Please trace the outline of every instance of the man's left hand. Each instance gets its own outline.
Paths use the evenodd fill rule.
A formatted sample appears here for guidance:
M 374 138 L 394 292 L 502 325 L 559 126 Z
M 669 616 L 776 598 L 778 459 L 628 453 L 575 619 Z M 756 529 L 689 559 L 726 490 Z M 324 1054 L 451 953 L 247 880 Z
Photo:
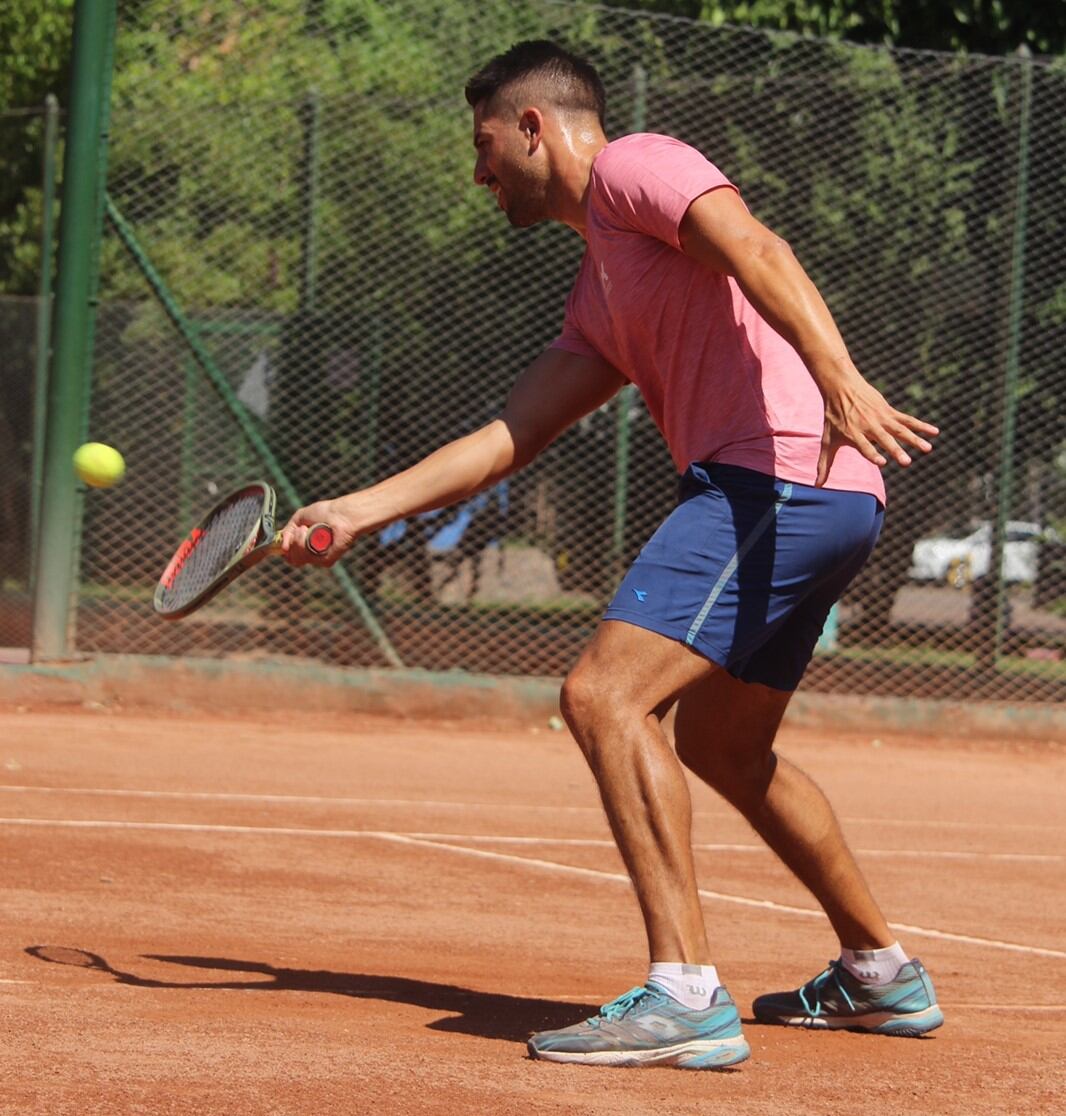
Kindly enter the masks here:
M 927 439 L 938 435 L 938 428 L 890 406 L 881 393 L 861 378 L 857 383 L 836 390 L 826 401 L 826 414 L 817 474 L 816 485 L 823 486 L 827 478 L 837 449 L 842 445 L 852 444 L 869 460 L 880 467 L 885 466 L 890 458 L 902 467 L 908 466 L 912 460 L 907 448 L 924 454 L 932 450 L 932 444 Z

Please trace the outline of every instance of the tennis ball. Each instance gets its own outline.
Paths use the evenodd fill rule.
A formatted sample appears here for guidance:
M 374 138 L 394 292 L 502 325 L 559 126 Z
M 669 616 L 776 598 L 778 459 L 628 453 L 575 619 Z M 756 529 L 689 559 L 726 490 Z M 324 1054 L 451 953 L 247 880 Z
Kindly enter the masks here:
M 114 448 L 103 443 L 91 442 L 79 447 L 74 454 L 73 462 L 76 473 L 83 482 L 93 487 L 104 488 L 112 486 L 121 480 L 125 472 L 125 463 L 121 454 Z

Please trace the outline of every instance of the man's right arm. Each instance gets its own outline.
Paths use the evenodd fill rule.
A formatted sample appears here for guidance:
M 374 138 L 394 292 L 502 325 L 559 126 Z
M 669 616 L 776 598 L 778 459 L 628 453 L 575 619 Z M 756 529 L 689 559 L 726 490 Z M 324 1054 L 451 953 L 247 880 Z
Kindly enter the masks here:
M 464 500 L 527 465 L 564 430 L 611 398 L 626 381 L 607 361 L 552 347 L 536 358 L 518 377 L 500 417 L 468 435 L 448 443 L 409 468 L 369 488 L 297 510 L 283 531 L 283 549 L 290 564 L 332 565 L 359 537 L 397 520 Z M 317 559 L 303 547 L 308 525 L 324 522 L 334 530 L 334 545 L 326 556 Z

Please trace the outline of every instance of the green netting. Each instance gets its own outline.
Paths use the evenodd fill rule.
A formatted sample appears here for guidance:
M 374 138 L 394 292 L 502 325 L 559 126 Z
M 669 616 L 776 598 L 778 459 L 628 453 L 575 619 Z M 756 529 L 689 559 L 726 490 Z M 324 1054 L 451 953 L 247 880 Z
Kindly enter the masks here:
M 470 118 L 461 87 L 472 70 L 520 37 L 553 36 L 591 57 L 609 85 L 609 134 L 665 130 L 698 147 L 739 185 L 752 211 L 787 238 L 826 296 L 861 370 L 896 402 L 944 428 L 936 453 L 907 472 L 890 469 L 887 529 L 876 555 L 834 614 L 805 685 L 843 691 L 1040 701 L 1066 697 L 1066 435 L 1063 412 L 1066 72 L 1057 63 L 874 49 L 562 3 L 274 2 L 257 6 L 146 4 L 119 26 L 108 192 L 203 347 L 302 499 L 336 495 L 382 477 L 494 416 L 517 372 L 554 337 L 583 244 L 563 227 L 513 232 L 471 180 Z M 151 615 L 151 587 L 170 546 L 219 492 L 269 470 L 112 229 L 106 237 L 90 424 L 92 437 L 119 445 L 130 465 L 122 488 L 88 497 L 77 635 L 78 649 L 177 655 L 299 655 L 364 666 L 388 662 L 343 586 L 326 575 L 267 564 L 189 621 L 164 626 Z M 575 660 L 619 574 L 672 505 L 676 477 L 640 399 L 626 393 L 572 429 L 523 474 L 464 507 L 411 521 L 359 542 L 345 568 L 406 666 L 559 675 Z M 992 535 L 1003 512 L 1003 608 L 991 563 Z

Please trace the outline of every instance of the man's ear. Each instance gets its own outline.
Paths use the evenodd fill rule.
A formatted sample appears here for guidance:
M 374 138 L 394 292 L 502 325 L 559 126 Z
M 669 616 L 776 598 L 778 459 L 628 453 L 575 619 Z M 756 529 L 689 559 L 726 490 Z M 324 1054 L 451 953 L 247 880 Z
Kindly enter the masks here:
M 543 137 L 544 120 L 542 112 L 538 108 L 530 107 L 522 112 L 519 118 L 519 129 L 527 142 L 528 153 L 533 154 L 539 146 Z

